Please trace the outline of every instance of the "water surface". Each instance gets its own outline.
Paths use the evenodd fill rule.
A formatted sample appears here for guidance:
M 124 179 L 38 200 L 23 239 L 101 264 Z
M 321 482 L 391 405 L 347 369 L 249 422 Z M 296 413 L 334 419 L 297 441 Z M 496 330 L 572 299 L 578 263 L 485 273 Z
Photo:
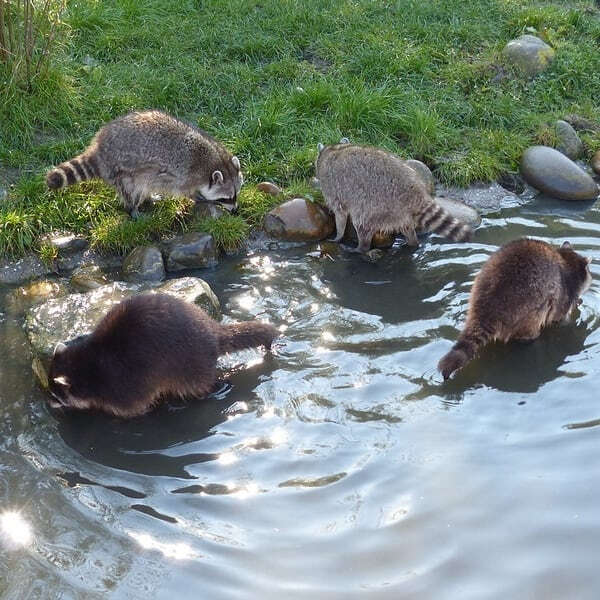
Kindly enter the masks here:
M 374 265 L 352 254 L 321 255 L 318 245 L 253 250 L 224 261 L 216 271 L 198 273 L 211 283 L 230 319 L 266 318 L 283 329 L 282 342 L 272 357 L 254 349 L 222 358 L 220 387 L 210 399 L 171 404 L 129 423 L 91 414 L 61 415 L 50 411 L 32 377 L 21 317 L 10 301 L 11 288 L 0 288 L 0 511 L 18 511 L 32 534 L 25 546 L 10 544 L 7 530 L 0 532 L 0 593 L 3 598 L 292 599 L 598 599 L 600 592 L 600 521 L 598 510 L 600 479 L 599 331 L 600 213 L 595 207 L 535 203 L 488 214 L 472 243 L 456 245 L 432 237 L 414 252 L 399 245 Z M 457 336 L 465 317 L 470 285 L 483 262 L 501 243 L 525 234 L 559 244 L 567 238 L 577 250 L 593 258 L 594 283 L 573 321 L 549 329 L 533 344 L 493 345 L 445 386 L 434 367 Z

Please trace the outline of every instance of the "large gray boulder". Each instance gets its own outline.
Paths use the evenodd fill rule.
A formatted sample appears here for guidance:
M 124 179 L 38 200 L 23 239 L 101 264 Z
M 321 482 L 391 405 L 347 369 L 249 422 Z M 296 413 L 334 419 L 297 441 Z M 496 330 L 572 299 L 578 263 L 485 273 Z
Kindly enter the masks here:
M 534 146 L 529 148 L 524 152 L 521 162 L 521 171 L 523 176 L 529 184 L 549 196 L 565 200 L 594 200 L 598 195 L 598 186 L 590 176 L 566 156 L 557 150 L 544 146 Z
M 76 293 L 65 297 L 51 298 L 42 304 L 29 308 L 25 313 L 25 329 L 35 355 L 44 359 L 49 358 L 58 342 L 64 342 L 81 335 L 89 334 L 108 311 L 114 306 L 129 296 L 143 292 L 171 294 L 186 301 L 195 303 L 203 308 L 215 319 L 220 318 L 220 306 L 217 298 L 207 283 L 200 278 L 187 277 L 181 279 L 169 281 L 159 285 L 116 282 L 106 285 L 85 293 Z
M 165 279 L 165 269 L 162 255 L 158 247 L 154 246 L 139 246 L 132 251 L 125 259 L 122 266 L 122 273 L 125 280 L 133 282 L 152 281 L 161 281 Z
M 417 174 L 425 186 L 429 194 L 433 196 L 435 193 L 435 181 L 432 173 L 428 166 L 422 162 L 414 159 L 405 160 L 405 164 L 413 169 Z
M 322 206 L 303 198 L 295 198 L 276 207 L 265 216 L 264 223 L 264 229 L 270 235 L 288 241 L 317 241 L 325 239 L 333 233 L 335 226 L 333 218 Z
M 218 261 L 218 257 L 216 247 L 212 235 L 201 232 L 191 232 L 167 241 L 163 243 L 163 257 L 165 262 L 166 270 L 172 272 L 188 269 L 203 268 L 215 266 Z
M 554 57 L 555 52 L 551 47 L 538 37 L 527 34 L 507 43 L 502 53 L 507 63 L 528 77 L 534 76 L 546 69 Z

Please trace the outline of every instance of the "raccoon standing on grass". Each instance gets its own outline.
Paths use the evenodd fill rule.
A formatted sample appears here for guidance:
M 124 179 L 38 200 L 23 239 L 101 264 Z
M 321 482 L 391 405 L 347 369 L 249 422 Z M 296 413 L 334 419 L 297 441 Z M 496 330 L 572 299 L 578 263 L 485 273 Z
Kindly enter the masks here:
M 49 188 L 56 189 L 92 178 L 98 178 L 116 187 L 125 207 L 133 219 L 139 217 L 139 207 L 154 193 L 192 198 L 198 202 L 219 203 L 229 210 L 234 210 L 243 179 L 238 158 L 234 156 L 217 140 L 205 132 L 159 111 L 153 110 L 144 112 L 134 112 L 108 123 L 99 130 L 89 146 L 81 155 L 61 164 L 47 174 L 46 181 Z
M 343 139 L 340 143 L 325 147 L 319 143 L 319 153 L 316 164 L 316 174 L 327 205 L 335 213 L 336 227 L 336 242 L 340 242 L 343 237 L 349 215 L 357 232 L 359 241 L 357 251 L 366 253 L 370 248 L 373 235 L 377 232 L 401 232 L 410 246 L 419 246 L 416 231 L 431 231 L 455 241 L 463 241 L 469 239 L 471 232 L 470 227 L 453 218 L 434 201 L 413 169 L 397 156 L 378 148 L 354 145 Z
M 592 278 L 589 268 L 590 258 L 585 258 L 573 251 L 568 241 L 557 249 L 543 241 L 527 239 L 520 239 L 508 243 L 490 257 L 477 276 L 471 290 L 467 319 L 464 329 L 455 345 L 439 362 L 438 368 L 445 380 L 475 357 L 479 349 L 489 342 L 496 340 L 506 342 L 512 339 L 533 340 L 539 336 L 543 327 L 567 317 L 578 303 L 579 297 L 591 286 Z
M 56 408 L 91 409 L 126 418 L 144 414 L 150 410 L 165 396 L 202 396 L 211 392 L 216 380 L 217 357 L 225 353 L 263 345 L 268 349 L 279 331 L 270 324 L 254 321 L 223 325 L 213 320 L 198 306 L 166 294 L 142 294 L 125 300 L 111 309 L 91 334 L 56 347 L 49 372 L 50 405 Z

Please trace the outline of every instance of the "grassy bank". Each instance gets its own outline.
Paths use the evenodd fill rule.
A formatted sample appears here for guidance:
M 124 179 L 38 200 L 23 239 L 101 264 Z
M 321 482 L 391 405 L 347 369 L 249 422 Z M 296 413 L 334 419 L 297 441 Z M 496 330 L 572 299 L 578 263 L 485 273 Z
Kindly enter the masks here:
M 251 184 L 267 178 L 301 192 L 312 175 L 317 141 L 332 142 L 345 135 L 353 141 L 383 146 L 403 156 L 421 159 L 446 183 L 465 185 L 477 180 L 492 180 L 505 171 L 515 171 L 523 149 L 532 143 L 549 141 L 552 122 L 570 112 L 599 120 L 597 99 L 600 88 L 600 9 L 591 1 L 536 2 L 523 0 L 399 0 L 395 2 L 360 0 L 253 1 L 229 0 L 107 0 L 70 3 L 52 65 L 28 94 L 0 70 L 0 82 L 5 82 L 0 99 L 0 178 L 18 173 L 19 183 L 0 207 L 0 255 L 17 255 L 35 246 L 42 231 L 62 229 L 87 233 L 98 248 L 120 252 L 170 231 L 209 227 L 223 245 L 236 246 L 273 202 L 254 190 Z M 188 204 L 180 200 L 168 200 L 137 222 L 132 224 L 119 207 L 113 190 L 95 183 L 78 185 L 60 194 L 45 192 L 41 175 L 49 167 L 80 152 L 101 124 L 129 110 L 157 107 L 194 122 L 220 138 L 241 160 L 248 184 L 243 193 L 241 217 L 228 217 L 223 223 L 193 221 Z M 509 77 L 501 67 L 500 51 L 507 41 L 527 31 L 535 31 L 558 51 L 550 69 L 532 81 Z M 583 136 L 590 152 L 600 147 L 597 133 Z

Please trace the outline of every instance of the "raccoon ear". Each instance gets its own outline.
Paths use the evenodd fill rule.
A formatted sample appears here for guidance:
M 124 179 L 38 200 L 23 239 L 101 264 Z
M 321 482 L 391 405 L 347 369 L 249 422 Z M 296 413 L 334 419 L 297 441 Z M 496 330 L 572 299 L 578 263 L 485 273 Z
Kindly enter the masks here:
M 65 351 L 67 347 L 63 342 L 60 342 L 56 344 L 54 351 L 53 356 L 55 356 L 59 355 Z
M 239 160 L 237 156 L 232 156 L 232 157 L 231 161 L 235 168 L 239 170 L 241 169 L 240 161 Z
M 53 381 L 61 385 L 66 387 L 70 387 L 70 383 L 67 377 L 65 376 L 54 377 Z
M 561 249 L 571 249 L 571 244 L 567 241 L 566 241 L 561 245 Z
M 318 143 L 317 148 L 319 153 L 321 153 L 324 148 L 324 145 L 322 143 Z
M 341 138 L 339 143 L 342 144 L 349 144 L 350 142 L 349 138 L 345 137 Z
M 223 175 L 221 171 L 219 170 L 215 170 L 212 174 L 211 178 L 213 184 L 222 184 L 224 179 L 223 180 Z
M 592 260 L 592 257 L 587 257 L 585 258 L 587 265 L 591 264 Z

